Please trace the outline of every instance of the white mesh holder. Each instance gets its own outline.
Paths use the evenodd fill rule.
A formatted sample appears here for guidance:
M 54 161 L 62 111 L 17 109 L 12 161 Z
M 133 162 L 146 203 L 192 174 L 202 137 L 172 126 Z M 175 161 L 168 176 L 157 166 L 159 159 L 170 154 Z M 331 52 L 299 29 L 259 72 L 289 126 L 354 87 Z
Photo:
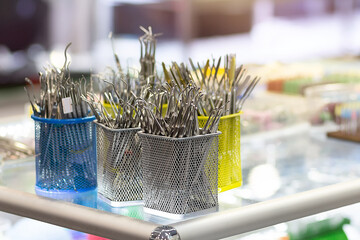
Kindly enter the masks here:
M 181 218 L 199 215 L 205 213 L 218 210 L 218 136 L 221 132 L 184 138 L 173 138 L 148 134 L 140 132 L 138 134 L 142 144 L 141 164 L 143 176 L 143 187 L 144 211 L 150 213 L 170 218 Z
M 112 129 L 96 122 L 97 124 L 97 150 L 98 192 L 99 197 L 110 205 L 115 207 L 142 204 L 142 176 L 140 166 L 140 142 L 136 133 L 141 129 L 139 128 L 121 129 Z

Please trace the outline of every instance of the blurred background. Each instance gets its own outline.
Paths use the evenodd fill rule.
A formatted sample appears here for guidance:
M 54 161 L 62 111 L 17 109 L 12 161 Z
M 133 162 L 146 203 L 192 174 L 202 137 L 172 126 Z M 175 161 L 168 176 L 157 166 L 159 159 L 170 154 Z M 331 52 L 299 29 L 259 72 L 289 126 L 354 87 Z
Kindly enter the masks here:
M 66 0 L 62 1 L 44 0 L 19 0 L 13 1 L 5 0 L 0 2 L 0 81 L 1 85 L 23 84 L 23 77 L 35 74 L 47 62 L 56 64 L 57 53 L 62 51 L 68 42 L 72 42 L 71 51 L 73 55 L 72 70 L 77 71 L 102 70 L 104 66 L 113 64 L 108 36 L 112 31 L 117 41 L 116 48 L 119 56 L 125 61 L 137 61 L 139 50 L 137 39 L 142 33 L 138 26 L 152 26 L 154 31 L 162 34 L 159 40 L 158 61 L 185 60 L 190 56 L 198 60 L 236 52 L 238 63 L 270 63 L 276 61 L 290 62 L 329 57 L 337 57 L 347 55 L 357 55 L 360 50 L 359 14 L 360 0 L 240 0 L 138 0 L 134 1 L 118 0 Z
M 188 62 L 188 57 L 203 64 L 209 58 L 235 53 L 237 64 L 245 64 L 250 74 L 261 76 L 261 81 L 244 107 L 242 118 L 242 146 L 243 187 L 220 196 L 223 209 L 244 205 L 360 177 L 360 155 L 358 144 L 345 142 L 326 138 L 326 132 L 335 129 L 347 128 L 349 112 L 344 108 L 356 113 L 357 129 L 356 134 L 360 134 L 360 0 L 111 0 L 0 0 L 0 159 L 33 160 L 34 125 L 29 116 L 29 103 L 24 89 L 25 83 L 24 78 L 28 77 L 36 83 L 39 71 L 50 64 L 60 67 L 63 63 L 65 46 L 72 41 L 70 50 L 72 76 L 86 75 L 102 71 L 108 66 L 115 66 L 109 32 L 113 33 L 115 51 L 118 55 L 123 66 L 139 69 L 140 47 L 138 39 L 143 33 L 138 26 L 151 27 L 155 33 L 163 33 L 158 39 L 156 54 L 157 65 L 180 61 Z M 277 226 L 246 236 L 240 239 L 280 239 L 286 230 L 283 225 Z M 343 213 L 353 221 L 357 234 L 352 239 L 360 239 L 360 218 L 354 215 L 359 205 L 338 212 Z M 15 184 L 16 173 L 7 179 L 14 188 L 33 190 L 33 182 L 26 181 L 21 187 Z M 27 151 L 16 148 L 13 141 L 25 143 Z M 9 224 L 7 229 L 14 234 L 21 233 Z M 331 218 L 332 214 L 325 214 L 315 219 Z M 41 232 L 33 239 L 40 239 Z M 350 108 L 342 104 L 352 104 Z M 6 215 L 10 220 L 15 217 Z
M 61 1 L 47 0 L 3 0 L 0 4 L 0 109 L 25 99 L 24 93 L 14 97 L 16 92 L 9 92 L 9 86 L 24 85 L 24 76 L 36 80 L 38 71 L 48 64 L 61 65 L 63 61 L 63 51 L 67 43 L 72 42 L 71 51 L 71 71 L 82 74 L 101 71 L 107 66 L 114 66 L 109 33 L 113 32 L 115 43 L 115 49 L 123 65 L 139 68 L 138 63 L 140 52 L 138 38 L 142 33 L 138 26 L 152 26 L 154 32 L 163 33 L 159 39 L 156 56 L 157 62 L 186 61 L 190 57 L 199 62 L 211 57 L 217 57 L 232 53 L 236 54 L 238 64 L 248 64 L 272 67 L 255 72 L 263 77 L 264 82 L 275 73 L 290 72 L 286 69 L 274 69 L 274 64 L 285 64 L 349 56 L 356 58 L 360 51 L 360 0 L 354 0 L 221 0 L 138 0 L 134 1 L 118 0 L 65 0 Z M 1 116 L 5 116 L 18 113 L 19 105 L 1 111 Z M 315 68 L 313 63 L 309 71 L 322 72 L 326 70 L 322 66 Z M 307 74 L 308 70 L 298 69 L 295 71 Z

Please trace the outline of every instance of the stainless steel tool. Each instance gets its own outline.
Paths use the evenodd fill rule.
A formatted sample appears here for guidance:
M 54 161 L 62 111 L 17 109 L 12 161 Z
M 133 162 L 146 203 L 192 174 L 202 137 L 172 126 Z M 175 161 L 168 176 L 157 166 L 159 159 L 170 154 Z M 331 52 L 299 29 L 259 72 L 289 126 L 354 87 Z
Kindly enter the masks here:
M 198 106 L 203 96 L 200 91 L 200 88 L 190 84 L 186 86 L 184 85 L 165 86 L 157 91 L 151 93 L 151 99 L 147 101 L 140 98 L 137 101 L 140 116 L 140 125 L 144 132 L 152 134 L 177 138 L 188 137 L 213 133 L 217 132 L 217 126 L 223 110 L 223 106 L 221 105 L 217 108 L 213 110 L 213 115 L 209 118 L 207 123 L 204 128 L 199 128 L 198 121 Z M 163 111 L 164 102 L 168 103 L 165 114 Z
M 81 93 L 86 95 L 87 89 L 86 80 L 84 77 L 77 81 L 71 78 L 70 73 L 67 52 L 71 44 L 70 42 L 66 47 L 64 52 L 65 60 L 63 67 L 59 70 L 53 66 L 44 67 L 45 71 L 44 73 L 40 72 L 39 74 L 40 90 L 39 97 L 36 98 L 35 89 L 31 80 L 27 78 L 24 80 L 31 86 L 31 90 L 25 87 L 34 115 L 43 118 L 65 119 L 74 118 L 82 118 L 88 116 L 89 112 L 85 104 L 81 98 Z M 31 97 L 31 95 L 29 91 L 33 92 Z
M 244 103 L 260 80 L 259 76 L 252 78 L 251 76 L 246 74 L 246 70 L 242 65 L 236 69 L 235 55 L 226 55 L 224 61 L 223 73 L 219 75 L 219 71 L 221 63 L 221 57 L 216 61 L 214 58 L 210 67 L 210 60 L 207 60 L 205 66 L 201 67 L 198 62 L 196 67 L 191 58 L 189 60 L 192 71 L 191 76 L 189 76 L 193 83 L 200 87 L 204 95 L 204 101 L 200 103 L 204 111 L 199 111 L 199 115 L 207 116 L 222 102 L 224 109 L 222 115 L 225 115 L 237 113 L 242 110 Z

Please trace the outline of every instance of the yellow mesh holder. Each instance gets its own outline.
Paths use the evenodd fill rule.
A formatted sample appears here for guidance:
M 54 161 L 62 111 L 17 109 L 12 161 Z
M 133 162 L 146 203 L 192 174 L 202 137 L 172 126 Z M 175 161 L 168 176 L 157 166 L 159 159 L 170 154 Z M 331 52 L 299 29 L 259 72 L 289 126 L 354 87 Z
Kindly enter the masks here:
M 240 116 L 242 112 L 237 113 L 221 117 L 219 124 L 218 130 L 222 132 L 219 136 L 219 142 L 218 149 L 219 153 L 218 174 L 218 191 L 223 192 L 235 188 L 242 186 L 241 156 L 240 151 Z M 208 117 L 203 116 L 199 116 L 199 127 L 203 127 L 207 121 Z
M 165 117 L 168 107 L 168 104 L 163 104 L 162 107 L 162 116 Z
M 114 118 L 115 118 L 115 114 L 113 108 L 112 109 L 111 104 L 107 103 L 104 103 L 103 105 L 108 113 Z M 122 110 L 121 108 L 121 112 L 122 114 Z

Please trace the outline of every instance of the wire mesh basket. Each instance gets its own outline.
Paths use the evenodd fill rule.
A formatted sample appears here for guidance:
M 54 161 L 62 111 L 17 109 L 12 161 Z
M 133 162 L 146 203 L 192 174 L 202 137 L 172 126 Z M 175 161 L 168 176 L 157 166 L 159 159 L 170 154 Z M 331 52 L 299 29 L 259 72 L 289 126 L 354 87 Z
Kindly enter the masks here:
M 148 134 L 140 132 L 138 134 L 142 144 L 142 152 L 141 163 L 143 174 L 144 211 L 165 217 L 172 218 L 182 218 L 201 214 L 218 210 L 218 191 L 217 187 L 218 171 L 218 136 L 221 132 L 184 138 L 173 138 Z
M 98 189 L 98 193 L 100 198 L 112 206 L 116 207 L 121 206 L 142 204 L 142 176 L 140 166 L 140 156 L 141 152 L 140 147 L 140 142 L 137 133 L 141 128 L 117 129 L 111 129 L 101 124 L 97 123 L 97 151 Z
M 95 117 L 89 117 L 73 119 L 49 119 L 37 117 L 32 115 L 35 125 L 36 181 L 36 191 L 65 191 L 86 191 L 95 189 L 97 185 L 96 162 L 96 145 L 95 126 L 93 122 Z
M 218 188 L 219 192 L 223 192 L 241 186 L 242 184 L 241 154 L 240 153 L 240 139 L 241 133 L 240 116 L 242 112 L 237 113 L 221 117 L 219 123 L 218 130 L 222 133 L 219 137 L 219 168 L 218 172 L 219 176 L 218 183 Z M 207 121 L 208 117 L 199 116 L 199 126 L 203 127 Z

